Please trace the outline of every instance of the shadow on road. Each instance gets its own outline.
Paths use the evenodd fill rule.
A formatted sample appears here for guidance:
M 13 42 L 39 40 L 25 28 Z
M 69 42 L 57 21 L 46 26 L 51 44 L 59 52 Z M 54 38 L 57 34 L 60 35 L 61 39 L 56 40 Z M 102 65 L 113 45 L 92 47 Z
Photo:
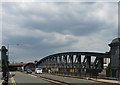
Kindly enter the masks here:
M 15 76 L 15 74 L 10 74 L 9 77 L 10 78 Z

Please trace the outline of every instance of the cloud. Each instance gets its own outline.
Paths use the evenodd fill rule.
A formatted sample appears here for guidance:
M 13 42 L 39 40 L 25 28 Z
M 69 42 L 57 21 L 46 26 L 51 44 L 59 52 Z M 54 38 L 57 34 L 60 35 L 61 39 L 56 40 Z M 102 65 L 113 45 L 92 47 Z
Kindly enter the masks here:
M 109 48 L 107 45 L 110 41 L 116 37 L 117 37 L 117 28 L 118 30 L 117 23 L 118 25 L 117 18 L 117 3 L 90 3 L 92 2 L 86 3 L 77 3 L 73 2 L 69 3 L 64 3 L 60 2 L 54 3 L 29 3 L 18 3 L 12 2 L 14 3 L 3 3 L 3 7 L 2 5 L 3 11 L 2 13 L 3 17 L 3 44 L 7 44 L 11 43 L 14 44 L 16 43 L 23 44 L 23 46 L 15 47 L 13 47 L 17 54 L 15 55 L 24 56 L 20 59 L 27 57 L 26 58 L 34 59 L 31 57 L 36 56 L 36 60 L 47 55 L 59 52 L 70 51 L 97 51 L 104 52 L 109 50 Z
M 11 4 L 7 4 L 7 7 L 5 4 L 5 8 L 8 9 L 8 7 L 12 9 L 13 10 L 9 10 L 8 13 L 13 14 L 9 17 L 11 21 L 12 20 L 14 21 L 12 22 L 8 20 L 7 21 L 12 24 L 15 22 L 21 26 L 21 28 L 38 29 L 40 29 L 47 32 L 58 32 L 64 34 L 68 33 L 71 34 L 78 35 L 76 36 L 83 35 L 83 36 L 85 35 L 93 33 L 93 31 L 92 30 L 94 30 L 94 32 L 100 30 L 104 29 L 106 28 L 101 28 L 102 25 L 105 24 L 103 25 L 111 24 L 113 20 L 109 19 L 112 17 L 114 17 L 113 14 L 109 8 L 109 5 L 105 3 L 87 3 L 89 4 L 83 3 L 46 3 L 36 3 L 32 4 L 30 3 L 24 4 L 22 3 L 17 5 L 17 9 L 14 5 L 13 7 L 13 3 Z M 114 4 L 113 6 L 111 5 L 110 7 L 113 9 L 115 8 Z M 116 11 L 114 11 L 112 10 L 113 13 L 114 12 Z M 83 11 L 86 10 L 88 11 Z M 95 22 L 97 23 L 92 23 Z M 89 29 L 93 29 L 91 30 Z M 79 9 L 80 8 L 82 9 Z M 6 18 L 7 20 L 7 17 Z
M 2 3 L 0 3 L 0 48 L 2 45 Z M 1 52 L 0 55 L 1 57 Z M 1 58 L 0 57 L 0 59 L 1 59 Z

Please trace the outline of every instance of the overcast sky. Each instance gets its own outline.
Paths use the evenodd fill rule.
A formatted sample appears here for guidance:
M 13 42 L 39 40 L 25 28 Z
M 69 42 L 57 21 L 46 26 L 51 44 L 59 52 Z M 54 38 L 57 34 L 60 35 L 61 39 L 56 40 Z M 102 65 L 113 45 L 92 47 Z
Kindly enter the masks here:
M 74 52 L 88 52 L 86 51 L 95 52 L 105 52 L 109 51 L 109 47 L 108 45 L 112 40 L 118 36 L 118 7 L 117 2 L 111 3 L 103 2 L 105 3 L 86 2 L 82 3 L 78 2 L 71 2 L 69 3 L 65 2 L 43 3 L 23 2 L 25 3 L 20 2 L 16 3 L 14 2 L 8 3 L 10 2 L 3 2 L 2 5 L 2 44 L 5 45 L 9 44 L 13 44 L 15 45 L 10 45 L 10 60 L 13 61 L 13 59 L 17 62 L 22 62 L 20 61 L 27 62 L 37 60 L 39 60 L 44 57 L 52 54 L 71 51 Z M 19 44 L 18 46 L 14 44 Z

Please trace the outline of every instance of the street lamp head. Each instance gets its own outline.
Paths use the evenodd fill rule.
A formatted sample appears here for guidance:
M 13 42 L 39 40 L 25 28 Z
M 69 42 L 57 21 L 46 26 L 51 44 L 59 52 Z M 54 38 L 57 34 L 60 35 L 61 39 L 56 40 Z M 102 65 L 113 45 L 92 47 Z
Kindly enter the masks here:
M 3 51 L 7 52 L 8 50 L 8 48 L 7 50 L 5 46 L 2 46 L 1 50 L 3 53 Z

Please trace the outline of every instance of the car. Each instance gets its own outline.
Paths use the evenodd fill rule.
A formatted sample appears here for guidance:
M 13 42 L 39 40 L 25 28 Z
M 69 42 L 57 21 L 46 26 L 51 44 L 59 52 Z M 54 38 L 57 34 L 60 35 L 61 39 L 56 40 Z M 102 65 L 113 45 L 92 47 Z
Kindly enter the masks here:
M 24 66 L 21 67 L 21 72 L 24 72 Z
M 28 68 L 26 72 L 31 74 L 32 72 L 33 71 L 29 69 Z
M 35 71 L 36 74 L 38 74 L 42 73 L 42 69 L 40 68 L 36 68 Z

